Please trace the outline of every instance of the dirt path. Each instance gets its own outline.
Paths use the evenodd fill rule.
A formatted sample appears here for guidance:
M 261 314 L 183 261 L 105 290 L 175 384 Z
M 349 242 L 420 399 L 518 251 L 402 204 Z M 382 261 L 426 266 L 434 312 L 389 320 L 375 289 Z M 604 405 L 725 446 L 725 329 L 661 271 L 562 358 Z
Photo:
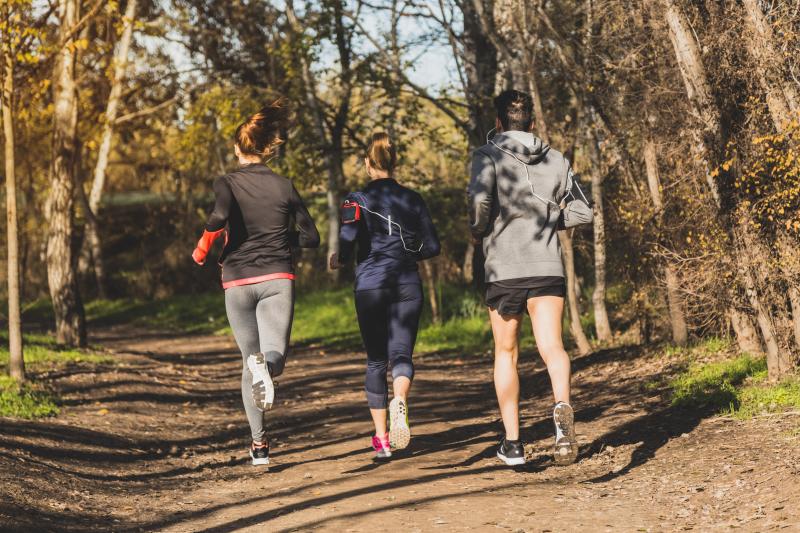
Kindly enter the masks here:
M 93 341 L 116 351 L 120 363 L 97 368 L 74 367 L 48 377 L 64 392 L 65 404 L 58 419 L 32 422 L 0 419 L 0 529 L 40 531 L 353 531 L 671 531 L 680 529 L 761 531 L 773 529 L 800 530 L 800 416 L 771 417 L 747 423 L 671 409 L 657 392 L 647 392 L 644 383 L 664 370 L 662 361 L 639 358 L 635 372 L 628 361 L 642 355 L 631 349 L 606 350 L 575 360 L 575 397 L 581 453 L 578 464 L 556 468 L 549 456 L 552 429 L 547 373 L 529 354 L 523 367 L 523 437 L 529 442 L 527 467 L 512 471 L 492 457 L 499 430 L 488 356 L 431 355 L 418 358 L 411 410 L 414 438 L 408 451 L 388 464 L 371 463 L 368 416 L 362 391 L 363 365 L 360 353 L 329 353 L 319 348 L 297 349 L 278 388 L 278 407 L 268 415 L 274 463 L 269 472 L 250 466 L 246 453 L 248 430 L 240 404 L 240 358 L 229 338 L 167 335 L 128 329 L 102 331 Z

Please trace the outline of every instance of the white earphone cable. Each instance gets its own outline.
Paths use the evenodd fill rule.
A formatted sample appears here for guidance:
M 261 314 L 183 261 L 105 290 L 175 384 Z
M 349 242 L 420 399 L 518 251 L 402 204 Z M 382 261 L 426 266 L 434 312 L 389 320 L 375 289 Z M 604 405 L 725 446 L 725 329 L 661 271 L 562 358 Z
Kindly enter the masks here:
M 403 229 L 401 225 L 391 219 L 391 215 L 386 216 L 371 210 L 363 204 L 359 203 L 357 204 L 366 211 L 387 221 L 389 234 L 392 235 L 392 226 L 397 227 L 399 231 L 398 234 L 404 249 L 409 252 L 420 253 L 425 243 L 421 243 L 418 249 L 409 248 L 406 243 L 403 234 Z

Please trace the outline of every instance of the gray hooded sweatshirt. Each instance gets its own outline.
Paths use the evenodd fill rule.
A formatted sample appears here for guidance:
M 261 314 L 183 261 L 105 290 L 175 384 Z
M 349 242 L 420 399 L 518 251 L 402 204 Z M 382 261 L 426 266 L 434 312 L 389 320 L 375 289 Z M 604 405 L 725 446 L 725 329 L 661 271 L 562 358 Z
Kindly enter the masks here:
M 569 161 L 561 154 L 530 133 L 519 131 L 511 131 L 498 134 L 486 145 L 473 151 L 469 196 L 471 233 L 477 238 L 482 240 L 485 263 L 485 282 L 491 282 L 537 276 L 564 276 L 559 240 L 557 234 L 560 213 L 558 205 L 564 197 L 568 183 L 573 176 Z

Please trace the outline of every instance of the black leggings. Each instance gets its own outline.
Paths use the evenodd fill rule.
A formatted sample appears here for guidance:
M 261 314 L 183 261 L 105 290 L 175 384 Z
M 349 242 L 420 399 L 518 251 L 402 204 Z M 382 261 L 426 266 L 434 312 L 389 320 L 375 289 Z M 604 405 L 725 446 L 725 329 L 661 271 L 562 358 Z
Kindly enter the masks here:
M 406 377 L 411 380 L 415 374 L 412 358 L 423 302 L 421 284 L 406 284 L 388 288 L 355 291 L 356 310 L 362 337 L 367 354 L 366 393 L 369 407 L 376 409 L 386 408 L 388 403 L 387 366 L 391 364 L 393 378 Z

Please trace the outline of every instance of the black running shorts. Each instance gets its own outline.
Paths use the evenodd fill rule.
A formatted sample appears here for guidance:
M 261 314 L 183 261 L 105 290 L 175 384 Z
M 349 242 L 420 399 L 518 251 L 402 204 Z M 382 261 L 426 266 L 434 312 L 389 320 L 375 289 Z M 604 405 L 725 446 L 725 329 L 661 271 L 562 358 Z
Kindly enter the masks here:
M 537 276 L 535 277 L 521 278 L 488 283 L 486 291 L 486 304 L 491 308 L 496 310 L 502 315 L 520 315 L 526 312 L 528 299 L 541 296 L 548 296 L 565 297 L 566 293 L 565 278 L 558 276 Z

